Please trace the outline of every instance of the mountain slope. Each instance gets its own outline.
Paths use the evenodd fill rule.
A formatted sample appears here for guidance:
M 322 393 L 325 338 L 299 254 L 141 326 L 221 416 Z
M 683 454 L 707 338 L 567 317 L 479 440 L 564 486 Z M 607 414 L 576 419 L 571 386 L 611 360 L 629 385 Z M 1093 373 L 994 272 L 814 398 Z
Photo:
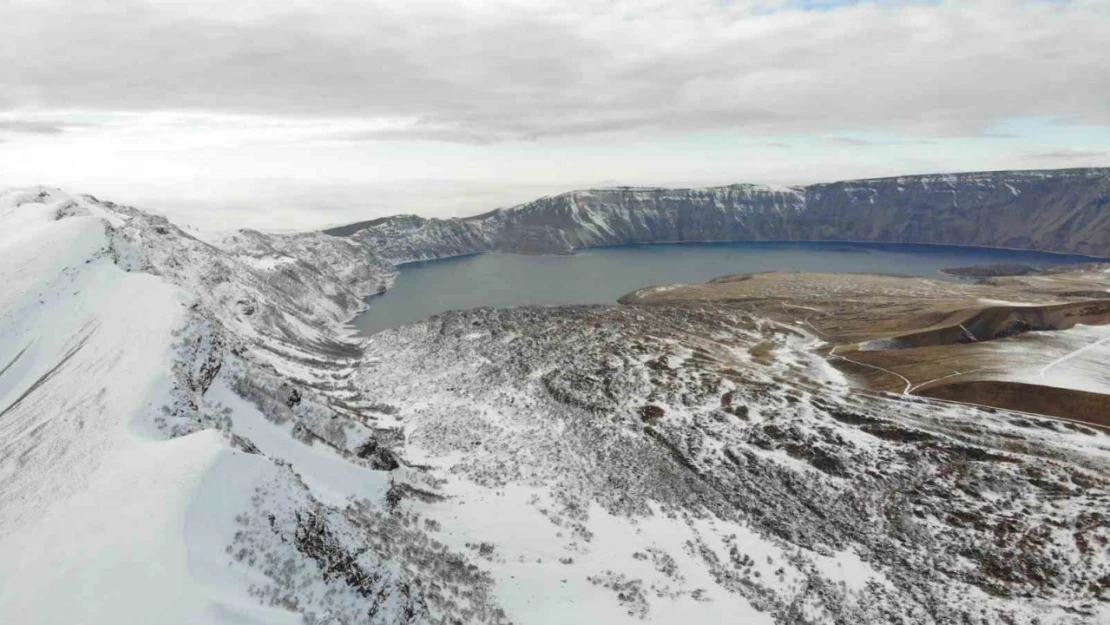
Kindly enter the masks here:
M 63 202 L 40 203 L 43 198 L 3 196 L 0 277 L 0 389 L 0 589 L 0 611 L 5 622 L 59 623 L 72 618 L 76 605 L 90 622 L 117 622 L 121 612 L 139 621 L 157 621 L 166 610 L 178 612 L 183 622 L 201 617 L 194 600 L 198 590 L 188 577 L 186 551 L 174 538 L 183 523 L 181 511 L 204 468 L 221 452 L 217 437 L 208 434 L 187 440 L 152 442 L 129 426 L 142 413 L 168 402 L 169 380 L 173 379 L 172 332 L 186 317 L 184 292 L 149 275 L 123 272 L 110 259 L 111 242 L 102 221 L 116 216 Z M 131 563 L 148 559 L 163 564 L 157 568 L 133 567 Z M 55 221 L 56 214 L 75 210 L 86 214 Z
M 239 528 L 236 519 L 264 485 L 281 498 L 287 509 L 320 510 L 285 458 L 316 453 L 304 441 L 340 438 L 334 427 L 354 444 L 371 436 L 319 402 L 309 386 L 321 376 L 332 382 L 344 359 L 358 350 L 342 340 L 341 324 L 361 308 L 366 294 L 383 288 L 394 273 L 354 244 L 318 234 L 273 237 L 245 231 L 217 247 L 193 238 L 161 218 L 86 196 L 39 189 L 0 194 L 0 362 L 0 621 L 63 624 L 77 614 L 93 623 L 304 622 L 301 613 L 261 605 L 249 592 L 255 575 L 225 552 Z M 233 380 L 248 380 L 255 399 L 292 394 L 289 379 L 304 385 L 282 418 L 298 435 L 282 434 L 291 445 L 267 457 L 234 431 L 236 412 L 214 404 L 214 394 Z M 399 611 L 407 602 L 396 598 L 398 573 L 382 574 L 381 594 Z M 282 558 L 305 567 L 313 561 L 295 550 Z M 333 362 L 319 371 L 310 363 Z M 372 478 L 367 493 L 378 492 Z
M 1110 616 L 1110 528 L 1104 508 L 1110 494 L 1110 435 L 1085 426 L 926 400 L 856 392 L 817 352 L 821 340 L 803 327 L 729 307 L 556 307 L 454 312 L 356 341 L 344 323 L 396 275 L 387 250 L 324 234 L 274 235 L 245 231 L 215 243 L 198 240 L 164 219 L 132 208 L 49 189 L 0 193 L 0 438 L 0 623 L 70 623 L 76 615 L 101 623 L 509 624 L 560 623 L 935 623 L 939 622 L 1098 623 Z M 484 226 L 443 225 L 461 247 Z
M 486 251 L 534 253 L 568 253 L 580 248 L 635 243 L 698 241 L 837 240 L 1009 247 L 1110 257 L 1110 169 L 1079 169 L 1049 171 L 1020 171 L 917 176 L 841 182 L 789 188 L 742 185 L 701 189 L 624 188 L 576 191 L 467 219 L 438 220 L 407 216 L 375 220 L 329 230 L 332 235 L 353 237 L 394 263 Z

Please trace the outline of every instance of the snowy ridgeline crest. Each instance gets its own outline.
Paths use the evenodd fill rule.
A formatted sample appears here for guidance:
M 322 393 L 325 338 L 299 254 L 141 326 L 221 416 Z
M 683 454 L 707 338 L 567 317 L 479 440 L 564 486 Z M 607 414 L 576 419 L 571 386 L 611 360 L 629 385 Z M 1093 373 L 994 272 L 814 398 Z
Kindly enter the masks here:
M 333 623 L 745 622 L 760 623 L 1096 623 L 1110 615 L 1110 560 L 1107 556 L 1110 436 L 1083 426 L 932 402 L 855 392 L 812 348 L 820 341 L 800 329 L 719 307 L 563 307 L 453 312 L 356 342 L 343 324 L 396 275 L 387 255 L 340 236 L 244 233 L 205 241 L 151 214 L 91 198 L 38 189 L 0 194 L 0 275 L 10 286 L 0 301 L 0 621 L 60 623 L 76 611 L 100 622 Z M 83 589 L 53 595 L 41 588 Z
M 528 253 L 567 253 L 587 247 L 664 242 L 831 240 L 1010 247 L 1110 257 L 1110 169 L 1075 169 L 1048 171 L 1021 171 L 915 176 L 818 184 L 802 187 L 773 187 L 745 184 L 700 189 L 616 188 L 576 191 L 465 219 L 426 219 L 409 215 L 362 222 L 327 230 L 330 234 L 353 237 L 394 264 L 485 251 Z

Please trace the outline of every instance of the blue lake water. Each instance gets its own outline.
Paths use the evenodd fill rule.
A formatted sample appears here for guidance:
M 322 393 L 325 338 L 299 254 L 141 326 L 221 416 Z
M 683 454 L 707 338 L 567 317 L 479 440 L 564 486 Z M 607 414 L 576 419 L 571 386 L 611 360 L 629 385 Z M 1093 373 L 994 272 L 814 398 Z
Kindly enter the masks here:
M 484 306 L 497 307 L 544 304 L 612 304 L 623 294 L 648 286 L 673 283 L 700 283 L 722 275 L 768 271 L 891 273 L 950 279 L 939 271 L 945 268 L 1005 262 L 1023 263 L 1035 266 L 1093 261 L 1088 257 L 1002 249 L 928 245 L 821 242 L 743 242 L 739 243 L 695 243 L 623 246 L 584 250 L 569 256 L 531 256 L 493 253 L 405 264 L 391 289 L 368 300 L 371 308 L 353 321 L 364 337 L 387 328 L 421 320 L 440 312 Z

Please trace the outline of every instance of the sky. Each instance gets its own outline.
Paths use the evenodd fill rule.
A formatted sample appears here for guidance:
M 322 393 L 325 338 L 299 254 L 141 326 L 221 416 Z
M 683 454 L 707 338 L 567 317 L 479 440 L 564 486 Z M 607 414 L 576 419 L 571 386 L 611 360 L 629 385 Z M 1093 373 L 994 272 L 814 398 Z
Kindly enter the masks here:
M 817 0 L 266 0 L 5 0 L 0 6 L 0 187 L 46 185 L 131 203 L 203 228 L 303 229 L 409 211 L 428 216 L 461 216 L 577 188 L 619 185 L 703 186 L 745 182 L 792 184 L 915 173 L 1110 165 L 1110 0 L 821 1 Z

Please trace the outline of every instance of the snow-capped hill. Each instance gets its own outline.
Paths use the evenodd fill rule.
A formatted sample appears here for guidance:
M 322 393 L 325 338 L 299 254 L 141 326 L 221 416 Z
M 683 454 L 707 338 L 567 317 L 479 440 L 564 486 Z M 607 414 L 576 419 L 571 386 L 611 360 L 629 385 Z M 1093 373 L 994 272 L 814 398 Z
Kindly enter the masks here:
M 384 260 L 393 264 L 456 256 L 492 250 L 492 243 L 484 223 L 459 220 L 427 219 L 413 215 L 404 215 L 375 221 L 372 226 L 355 230 L 351 238 L 376 253 Z
M 575 249 L 615 244 L 737 239 L 747 227 L 747 222 L 762 215 L 774 215 L 778 218 L 804 210 L 804 196 L 797 190 L 779 190 L 756 185 L 733 185 L 703 189 L 622 188 L 578 191 L 540 200 L 500 212 L 489 218 L 490 228 L 497 232 L 498 248 L 514 251 L 552 251 L 569 252 Z M 537 238 L 532 233 L 544 233 L 551 249 L 530 243 Z
M 237 515 L 250 510 L 250 498 L 265 484 L 288 513 L 323 514 L 315 494 L 287 467 L 340 462 L 351 475 L 366 473 L 357 491 L 380 497 L 386 474 L 365 467 L 388 460 L 385 450 L 356 457 L 353 449 L 375 436 L 348 416 L 355 403 L 333 404 L 321 392 L 342 384 L 345 363 L 358 353 L 357 345 L 344 341 L 342 323 L 363 306 L 362 297 L 387 285 L 393 270 L 375 263 L 360 246 L 320 234 L 272 236 L 244 233 L 216 246 L 197 240 L 160 217 L 85 196 L 37 189 L 0 194 L 0 354 L 0 558 L 0 614 L 5 622 L 62 623 L 79 614 L 90 622 L 301 622 L 301 615 L 258 605 L 249 592 L 256 572 L 228 568 Z M 383 573 L 375 589 L 390 607 L 381 609 L 386 623 L 411 600 L 400 597 L 393 573 Z M 259 413 L 255 405 L 280 406 L 279 422 L 249 420 Z M 276 437 L 284 447 L 272 448 L 264 442 Z M 249 438 L 242 429 L 262 428 Z
M 742 239 L 750 221 L 768 213 L 776 219 L 804 210 L 804 195 L 801 188 L 782 188 L 740 184 L 706 189 L 620 188 L 575 191 L 464 219 L 426 219 L 414 216 L 401 216 L 362 222 L 324 231 L 337 236 L 349 236 L 378 251 L 383 258 L 395 264 L 488 251 L 565 254 L 581 248 L 616 244 Z
M 173 441 L 150 441 L 149 415 L 170 402 L 175 379 L 174 330 L 187 322 L 188 293 L 149 274 L 129 273 L 113 262 L 111 229 L 131 218 L 83 198 L 36 190 L 0 195 L 0 284 L 0 458 L 0 613 L 6 623 L 62 623 L 79 614 L 90 622 L 153 622 L 161 619 L 168 606 L 180 623 L 201 620 L 197 585 L 188 578 L 187 550 L 180 540 L 184 509 L 204 470 L 222 451 L 216 437 L 209 434 Z M 136 567 L 133 562 L 158 561 L 159 567 Z
M 569 253 L 579 248 L 640 243 L 703 241 L 834 240 L 993 246 L 1110 256 L 1110 213 L 1104 210 L 1110 203 L 1110 169 L 1079 169 L 1073 170 L 995 172 L 897 177 L 778 188 L 756 185 L 738 185 L 700 189 L 620 188 L 575 191 L 464 219 L 387 218 L 328 230 L 332 235 L 353 236 L 373 249 L 390 250 L 384 257 L 396 262 L 493 250 L 526 253 Z

